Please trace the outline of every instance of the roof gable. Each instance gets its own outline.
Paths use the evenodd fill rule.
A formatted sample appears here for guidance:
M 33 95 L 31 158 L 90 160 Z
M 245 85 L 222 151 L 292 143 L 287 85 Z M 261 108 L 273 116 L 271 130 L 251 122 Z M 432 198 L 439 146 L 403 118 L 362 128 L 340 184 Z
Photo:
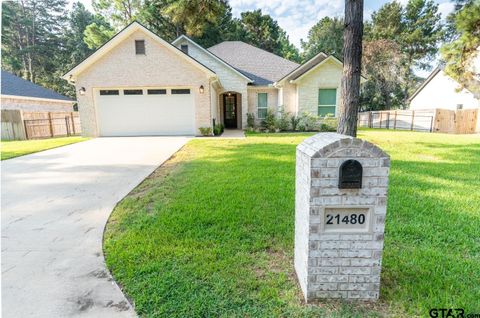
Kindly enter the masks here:
M 307 63 L 311 61 L 308 61 L 301 66 L 306 65 L 305 68 L 298 71 L 294 72 L 293 76 L 288 77 L 290 78 L 292 82 L 297 82 L 306 76 L 310 73 L 322 66 L 330 62 L 339 67 L 343 69 L 343 63 L 333 56 L 331 55 L 327 57 L 320 58 L 312 63 L 313 64 L 309 64 Z M 322 54 L 321 52 L 319 55 Z
M 213 76 L 215 72 L 183 52 L 154 33 L 149 30 L 138 22 L 134 21 L 119 32 L 87 58 L 61 77 L 68 80 L 70 80 L 88 68 L 114 48 L 126 39 L 132 34 L 137 31 L 142 31 L 169 50 L 177 54 L 185 60 L 209 74 Z
M 228 63 L 238 70 L 246 76 L 254 80 L 253 85 L 268 85 L 273 83 L 298 67 L 300 65 L 269 52 L 246 43 L 239 41 L 225 41 L 207 49 L 212 53 Z
M 429 75 L 420 85 L 413 94 L 409 98 L 409 102 L 413 102 L 412 101 L 417 95 L 421 93 L 421 91 L 431 83 L 437 76 L 441 76 L 447 78 L 452 82 L 450 83 L 454 83 L 458 86 L 454 89 L 459 89 L 460 85 L 458 82 L 443 71 L 443 66 L 437 66 Z M 462 91 L 467 92 L 473 95 L 475 99 L 479 99 L 475 95 L 468 87 L 464 87 L 464 88 L 459 91 Z
M 196 47 L 196 48 L 221 64 L 246 80 L 253 83 L 253 79 L 252 79 L 241 72 L 231 65 L 200 45 L 185 35 L 181 35 L 171 43 L 174 45 L 177 45 L 183 40 Z
M 287 79 L 295 79 L 307 72 L 314 67 L 319 63 L 328 58 L 328 57 L 329 56 L 322 52 L 319 53 L 302 64 L 300 66 L 284 76 L 284 77 L 278 80 L 278 82 L 281 82 Z
M 52 90 L 43 87 L 21 78 L 3 70 L 1 72 L 1 95 L 18 96 L 33 98 L 48 99 L 67 101 L 73 101 L 73 100 Z

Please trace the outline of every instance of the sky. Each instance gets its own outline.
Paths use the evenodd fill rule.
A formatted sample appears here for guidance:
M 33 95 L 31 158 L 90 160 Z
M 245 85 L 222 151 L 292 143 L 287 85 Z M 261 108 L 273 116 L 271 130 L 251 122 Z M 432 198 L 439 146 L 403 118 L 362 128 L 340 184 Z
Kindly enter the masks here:
M 300 49 L 300 39 L 306 39 L 308 32 L 312 26 L 322 18 L 326 16 L 334 17 L 343 15 L 344 7 L 344 0 L 229 0 L 234 16 L 239 18 L 241 12 L 262 9 L 262 12 L 267 13 L 272 16 L 287 33 L 292 43 Z M 364 9 L 364 15 L 365 19 L 369 19 L 372 13 L 380 8 L 388 0 L 365 0 Z M 439 10 L 444 18 L 454 9 L 454 2 L 447 0 L 435 0 L 439 5 Z M 92 11 L 91 0 L 79 0 L 88 8 Z M 406 4 L 409 0 L 399 0 L 401 3 Z M 69 0 L 72 3 L 78 0 Z

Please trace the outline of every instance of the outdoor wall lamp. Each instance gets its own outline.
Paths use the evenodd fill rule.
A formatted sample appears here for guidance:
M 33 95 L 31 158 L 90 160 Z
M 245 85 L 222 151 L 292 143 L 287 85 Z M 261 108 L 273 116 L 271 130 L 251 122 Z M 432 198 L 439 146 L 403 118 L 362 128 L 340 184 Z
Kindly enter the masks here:
M 202 94 L 204 93 L 204 87 L 202 84 L 199 88 L 199 93 Z
M 86 91 L 85 87 L 81 87 L 79 90 L 79 94 L 82 96 L 85 95 Z

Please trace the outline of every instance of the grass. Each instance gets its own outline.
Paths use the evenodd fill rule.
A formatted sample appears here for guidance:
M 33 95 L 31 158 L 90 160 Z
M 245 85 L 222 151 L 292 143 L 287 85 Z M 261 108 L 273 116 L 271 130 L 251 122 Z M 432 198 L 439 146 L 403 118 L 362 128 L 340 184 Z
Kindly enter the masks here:
M 465 308 L 466 313 L 480 312 L 480 207 L 480 138 L 475 136 L 365 130 L 360 132 L 360 137 L 378 144 L 390 154 L 392 158 L 380 301 L 374 305 L 327 301 L 307 306 L 303 304 L 293 269 L 294 193 L 295 147 L 309 134 L 252 135 L 243 140 L 193 140 L 124 199 L 115 209 L 106 228 L 104 244 L 107 265 L 128 296 L 133 300 L 140 316 L 151 317 L 367 317 L 388 316 L 402 317 L 427 316 L 431 308 Z
M 45 150 L 62 146 L 87 140 L 87 138 L 77 136 L 75 137 L 68 137 L 56 138 L 33 140 L 9 141 L 1 141 L 1 160 L 4 160 Z

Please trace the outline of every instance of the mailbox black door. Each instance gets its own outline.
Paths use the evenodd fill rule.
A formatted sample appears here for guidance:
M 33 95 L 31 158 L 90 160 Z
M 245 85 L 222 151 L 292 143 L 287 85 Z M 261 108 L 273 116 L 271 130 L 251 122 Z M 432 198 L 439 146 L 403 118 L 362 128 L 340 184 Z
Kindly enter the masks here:
M 356 160 L 347 160 L 340 165 L 339 176 L 339 188 L 344 189 L 357 189 L 362 187 L 362 181 L 363 169 L 361 164 Z

